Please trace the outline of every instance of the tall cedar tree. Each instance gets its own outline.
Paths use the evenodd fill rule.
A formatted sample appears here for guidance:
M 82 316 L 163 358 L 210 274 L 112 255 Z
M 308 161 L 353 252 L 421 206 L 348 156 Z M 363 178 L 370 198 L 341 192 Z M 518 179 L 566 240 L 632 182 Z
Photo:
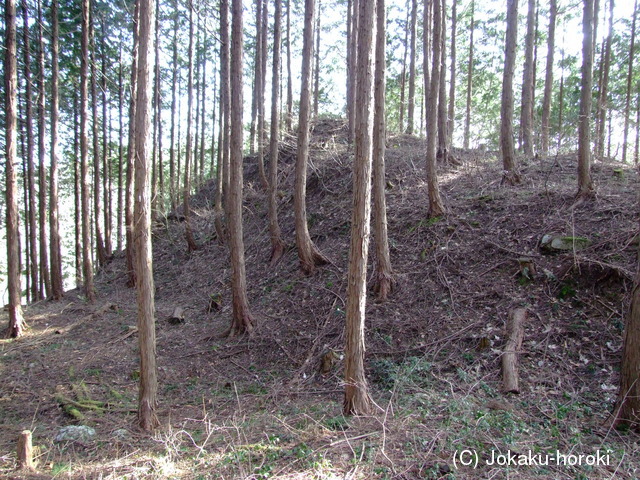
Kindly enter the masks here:
M 442 24 L 440 38 L 441 47 L 440 80 L 439 82 L 437 131 L 438 137 L 438 146 L 437 157 L 445 162 L 449 160 L 448 149 L 447 116 L 446 81 L 446 16 L 446 0 L 441 0 L 442 10 Z M 435 45 L 435 37 L 434 42 Z
M 124 67 L 122 53 L 122 38 L 120 38 L 119 51 L 118 76 L 118 117 L 119 121 L 118 142 L 118 169 L 117 190 L 116 225 L 117 247 L 118 252 L 122 250 L 122 230 L 124 199 L 123 195 L 124 185 L 123 181 L 124 165 L 124 89 Z
M 472 101 L 472 80 L 474 57 L 474 41 L 475 19 L 475 0 L 471 0 L 470 5 L 469 52 L 467 66 L 467 87 L 465 113 L 465 121 L 463 139 L 463 147 L 469 150 L 470 144 L 471 105 Z
M 37 218 L 35 184 L 33 127 L 32 101 L 33 95 L 32 91 L 31 64 L 28 9 L 26 0 L 22 0 L 21 7 L 23 18 L 23 44 L 22 48 L 23 54 L 23 61 L 25 88 L 26 144 L 27 142 L 26 154 L 28 185 L 28 200 L 29 234 L 28 239 L 29 245 L 29 249 L 32 297 L 33 300 L 44 298 L 44 293 L 41 287 L 40 289 L 41 281 L 37 251 Z
M 514 107 L 513 86 L 513 80 L 516 56 L 517 38 L 518 0 L 507 0 L 507 26 L 505 44 L 505 63 L 503 73 L 503 78 L 501 100 L 501 117 L 500 140 L 501 151 L 503 162 L 503 177 L 502 182 L 509 185 L 513 185 L 520 183 L 521 179 L 516 164 L 513 130 L 513 111 Z
M 25 326 L 21 305 L 19 228 L 18 193 L 16 169 L 17 161 L 17 69 L 16 46 L 16 8 L 14 0 L 5 0 L 5 62 L 4 66 L 5 108 L 5 153 L 6 163 L 5 167 L 6 181 L 5 189 L 6 195 L 6 228 L 7 250 L 7 276 L 9 296 L 8 312 L 9 320 L 7 336 L 14 338 L 20 337 L 23 333 Z
M 453 137 L 453 133 L 455 118 L 455 103 L 456 81 L 456 47 L 457 25 L 457 0 L 453 0 L 452 5 L 451 19 L 452 19 L 451 27 L 450 68 L 450 78 L 447 121 L 447 131 L 448 139 L 447 144 L 452 148 Z
M 543 158 L 549 156 L 550 113 L 551 111 L 551 102 L 553 83 L 553 73 L 555 42 L 555 37 L 557 10 L 557 0 L 550 0 L 549 9 L 550 7 L 547 46 L 547 52 L 544 89 L 542 110 L 541 129 L 541 153 Z
M 63 285 L 61 249 L 59 226 L 58 183 L 58 159 L 57 155 L 58 141 L 59 96 L 58 89 L 59 55 L 59 41 L 58 0 L 52 0 L 51 5 L 51 93 L 51 136 L 49 197 L 50 211 L 49 223 L 50 233 L 51 278 L 52 292 L 52 299 L 57 300 L 62 298 L 64 293 Z
M 169 172 L 169 188 L 171 209 L 175 210 L 178 203 L 176 165 L 176 112 L 178 73 L 178 37 L 179 22 L 178 5 L 177 0 L 174 0 L 173 5 L 174 10 L 173 15 L 172 59 L 171 107 L 170 124 Z
M 361 1 L 359 7 L 357 54 L 358 85 L 355 116 L 356 120 L 355 155 L 353 166 L 353 195 L 349 259 L 346 314 L 345 343 L 345 391 L 343 409 L 345 415 L 367 415 L 371 409 L 371 401 L 364 369 L 365 339 L 364 330 L 365 322 L 367 261 L 370 226 L 371 204 L 371 187 L 373 124 L 372 92 L 373 80 L 373 59 L 372 48 L 375 25 L 375 1 Z
M 135 246 L 133 240 L 133 231 L 134 227 L 133 223 L 134 203 L 133 193 L 134 175 L 135 141 L 135 134 L 136 100 L 135 95 L 130 95 L 129 120 L 129 129 L 126 172 L 125 201 L 126 250 L 127 278 L 127 285 L 131 287 L 135 286 L 136 281 L 135 272 Z M 133 35 L 132 64 L 130 84 L 131 93 L 137 91 L 138 33 L 138 2 L 135 3 L 133 18 Z
M 438 115 L 440 73 L 443 66 L 441 62 L 442 58 L 441 53 L 442 41 L 441 43 L 442 24 L 441 5 L 440 0 L 434 0 L 432 4 L 433 20 L 433 46 L 432 69 L 430 79 L 430 85 L 426 84 L 428 79 L 425 75 L 425 90 L 432 93 L 427 97 L 426 112 L 426 130 L 427 134 L 426 157 L 426 174 L 429 202 L 429 217 L 435 217 L 442 215 L 445 209 L 440 195 L 437 174 L 437 150 L 436 146 L 438 127 Z M 425 8 L 424 25 L 428 23 L 429 19 Z
M 260 47 L 260 54 L 256 58 L 256 81 L 258 89 L 257 108 L 257 132 L 258 154 L 257 158 L 258 168 L 261 184 L 264 190 L 268 190 L 269 186 L 265 172 L 264 163 L 265 131 L 265 104 L 264 99 L 266 88 L 266 70 L 267 40 L 266 36 L 267 30 L 267 0 L 259 0 L 263 5 L 259 22 L 261 25 L 259 32 L 261 38 L 259 43 Z
M 602 54 L 601 68 L 599 73 L 600 79 L 598 87 L 598 98 L 596 112 L 595 154 L 597 158 L 603 158 L 604 154 L 605 133 L 608 96 L 608 88 L 610 71 L 611 55 L 611 46 L 613 34 L 614 18 L 614 0 L 609 0 L 609 27 L 607 36 L 604 43 L 604 50 Z
M 637 15 L 637 8 L 638 2 L 635 0 L 634 6 L 631 35 L 629 47 L 628 68 L 628 72 L 626 82 L 626 90 L 624 114 L 624 122 L 623 143 L 622 160 L 627 162 L 629 122 L 631 94 L 633 75 L 634 71 L 633 67 L 634 63 L 635 39 L 636 35 Z
M 386 62 L 385 50 L 386 38 L 386 16 L 384 0 L 377 0 L 377 26 L 375 48 L 374 108 L 373 143 L 373 185 L 375 249 L 376 255 L 374 287 L 379 302 L 384 302 L 393 289 L 395 284 L 391 263 L 387 230 L 386 200 L 385 195 L 385 159 L 386 137 L 385 108 L 385 92 L 386 84 L 385 80 Z
M 93 171 L 94 175 L 93 190 L 94 209 L 93 211 L 97 257 L 98 266 L 104 265 L 107 261 L 107 253 L 101 226 L 102 216 L 101 192 L 100 188 L 101 182 L 101 158 L 99 154 L 99 136 L 97 83 L 96 56 L 95 23 L 94 18 L 95 4 L 91 1 L 91 10 L 89 24 L 90 31 L 91 79 L 91 95 L 92 117 Z M 102 175 L 106 175 L 105 171 Z
M 580 201 L 595 197 L 595 190 L 590 172 L 591 160 L 591 146 L 590 135 L 592 92 L 593 46 L 594 0 L 584 0 L 583 21 L 583 34 L 582 53 L 583 57 L 580 102 L 580 109 L 578 127 L 578 185 L 577 200 Z
M 153 63 L 154 14 L 155 10 L 154 0 L 138 0 L 139 6 L 138 28 L 139 28 L 138 68 L 135 99 L 136 103 L 135 175 L 134 238 L 136 254 L 136 284 L 138 311 L 137 321 L 140 357 L 140 373 L 138 419 L 141 429 L 148 431 L 156 427 L 159 423 L 155 413 L 157 405 L 157 383 L 155 323 L 154 288 L 152 263 L 151 224 L 150 171 L 151 141 L 150 135 L 151 113 L 152 79 L 151 70 Z
M 301 78 L 302 80 L 299 110 L 298 137 L 295 180 L 294 210 L 295 214 L 296 243 L 301 269 L 307 274 L 313 274 L 316 267 L 327 263 L 328 261 L 312 242 L 308 229 L 306 209 L 306 191 L 307 165 L 309 154 L 309 131 L 311 64 L 313 45 L 314 11 L 314 0 L 305 0 L 305 10 L 304 23 Z
M 528 0 L 527 29 L 525 39 L 525 56 L 521 97 L 521 116 L 520 125 L 522 141 L 522 149 L 527 159 L 532 159 L 534 154 L 533 147 L 533 105 L 534 71 L 535 67 L 534 58 L 535 9 L 536 7 L 536 0 Z
M 220 39 L 221 43 L 220 50 L 220 129 L 219 134 L 220 138 L 218 152 L 217 185 L 214 203 L 214 224 L 219 244 L 223 244 L 226 236 L 223 225 L 224 211 L 227 205 L 225 197 L 228 192 L 229 180 L 230 113 L 229 108 L 230 85 L 229 80 L 229 25 L 228 21 L 229 5 L 228 0 L 220 0 Z
M 359 2 L 365 0 L 352 0 L 348 3 L 351 5 L 348 27 L 349 36 L 347 44 L 348 51 L 347 80 L 347 105 L 348 127 L 348 141 L 350 145 L 353 143 L 355 134 L 355 116 L 357 88 L 357 44 L 359 11 Z M 304 61 L 304 51 L 303 53 L 303 63 Z
M 414 128 L 415 95 L 417 48 L 417 16 L 418 4 L 417 0 L 411 0 L 410 40 L 410 51 L 409 74 L 408 99 L 408 110 L 406 134 L 413 134 Z
M 407 64 L 406 66 L 408 52 L 409 32 L 409 25 L 411 9 L 409 7 L 410 0 L 407 0 L 406 9 L 407 16 L 405 22 L 405 26 L 404 30 L 405 34 L 403 44 L 403 51 L 402 68 L 400 82 L 400 93 L 398 131 L 403 132 L 404 128 L 405 100 L 405 95 L 407 75 Z
M 46 149 L 45 145 L 46 141 L 45 129 L 46 117 L 46 97 L 44 39 L 42 7 L 42 1 L 38 0 L 37 4 L 38 26 L 38 138 L 39 180 L 39 229 L 40 263 L 41 277 L 44 284 L 47 299 L 51 296 L 51 283 L 49 265 L 49 247 L 47 239 L 47 186 L 46 163 Z
M 186 148 L 184 166 L 183 212 L 185 227 L 185 237 L 187 245 L 187 251 L 190 252 L 197 250 L 197 245 L 195 241 L 191 224 L 190 203 L 191 177 L 192 157 L 192 122 L 193 100 L 193 64 L 194 48 L 193 44 L 194 32 L 194 23 L 193 18 L 194 8 L 192 0 L 189 0 L 187 6 L 189 10 L 189 35 L 188 58 L 187 97 L 187 119 Z
M 81 58 L 80 85 L 80 143 L 81 165 L 81 213 L 82 235 L 82 257 L 84 290 L 86 298 L 92 304 L 95 300 L 95 294 L 91 250 L 89 205 L 90 189 L 88 159 L 88 126 L 89 122 L 88 103 L 89 44 L 90 32 L 90 9 L 89 0 L 82 0 Z
M 276 264 L 281 258 L 284 253 L 285 244 L 282 238 L 282 233 L 278 222 L 277 205 L 279 140 L 279 107 L 281 31 L 281 0 L 275 0 L 273 36 L 272 88 L 271 105 L 270 146 L 269 185 L 269 226 L 271 245 L 271 251 L 270 260 L 272 265 Z
M 243 84 L 242 80 L 243 66 L 243 9 L 242 0 L 232 0 L 232 9 L 230 79 L 231 88 L 230 93 L 230 174 L 229 189 L 227 198 L 229 223 L 229 243 L 232 272 L 232 293 L 233 315 L 229 336 L 251 333 L 254 327 L 254 320 L 250 310 L 247 292 L 242 217 L 243 177 L 243 97 L 242 92 Z

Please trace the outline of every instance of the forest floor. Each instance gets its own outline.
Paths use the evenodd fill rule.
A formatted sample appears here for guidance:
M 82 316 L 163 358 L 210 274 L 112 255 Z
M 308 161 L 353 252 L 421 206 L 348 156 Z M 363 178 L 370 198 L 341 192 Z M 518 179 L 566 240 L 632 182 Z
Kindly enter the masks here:
M 367 373 L 376 407 L 371 417 L 342 417 L 342 353 L 351 195 L 351 157 L 344 142 L 344 127 L 336 121 L 321 121 L 315 126 L 308 182 L 308 209 L 311 237 L 332 262 L 308 278 L 300 272 L 295 249 L 290 247 L 279 264 L 271 268 L 265 195 L 259 184 L 254 156 L 245 160 L 244 226 L 249 296 L 257 324 L 252 336 L 223 339 L 231 318 L 230 269 L 226 248 L 217 242 L 213 225 L 213 184 L 205 184 L 193 198 L 193 226 L 200 249 L 188 255 L 179 210 L 156 224 L 154 235 L 160 428 L 149 437 L 136 428 L 138 366 L 135 291 L 125 286 L 124 257 L 120 254 L 96 274 L 97 303 L 86 304 L 80 290 L 69 291 L 61 302 L 39 302 L 24 309 L 30 329 L 21 340 L 0 340 L 0 478 L 357 479 L 631 479 L 640 477 L 640 436 L 609 428 L 607 421 L 616 400 L 624 318 L 630 296 L 638 246 L 638 174 L 632 167 L 612 161 L 596 162 L 593 168 L 598 198 L 572 208 L 576 186 L 576 155 L 531 161 L 521 166 L 524 182 L 517 187 L 501 187 L 501 166 L 495 152 L 457 151 L 461 166 L 440 165 L 439 174 L 448 215 L 429 220 L 424 169 L 424 140 L 402 135 L 389 139 L 387 157 L 389 241 L 398 286 L 387 303 L 379 304 L 369 295 L 366 323 Z M 501 360 L 509 311 L 519 306 L 529 310 L 520 360 L 521 394 L 502 394 Z M 280 222 L 287 242 L 294 243 L 292 190 L 295 151 L 285 144 L 281 153 Z M 37 451 L 38 473 L 16 473 L 15 442 L 23 428 L 32 430 Z M 539 248 L 544 234 L 581 238 L 572 249 L 551 255 Z M 55 442 L 60 427 L 81 424 L 95 428 L 96 437 Z M 542 465 L 492 465 L 495 454 L 526 454 Z M 177 306 L 185 309 L 185 323 L 172 324 L 168 320 Z M 530 258 L 535 270 L 522 271 L 522 257 Z M 323 357 L 336 360 L 320 373 Z M 576 456 L 543 459 L 545 454 Z

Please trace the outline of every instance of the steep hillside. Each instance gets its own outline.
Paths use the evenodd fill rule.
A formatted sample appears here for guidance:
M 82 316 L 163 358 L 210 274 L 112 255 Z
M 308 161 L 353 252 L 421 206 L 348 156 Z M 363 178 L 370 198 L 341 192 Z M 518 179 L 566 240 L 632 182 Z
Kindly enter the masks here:
M 230 321 L 230 269 L 226 248 L 218 243 L 213 225 L 213 183 L 205 184 L 193 199 L 193 226 L 200 249 L 188 255 L 179 210 L 157 224 L 154 239 L 161 427 L 151 439 L 136 430 L 137 356 L 135 292 L 125 286 L 124 258 L 119 256 L 97 275 L 98 303 L 88 306 L 77 289 L 58 303 L 41 302 L 25 309 L 30 330 L 24 339 L 0 342 L 0 475 L 21 477 L 15 472 L 15 442 L 19 431 L 29 427 L 40 450 L 38 478 L 328 478 L 467 479 L 480 478 L 636 478 L 640 471 L 639 436 L 606 428 L 606 421 L 615 401 L 624 319 L 636 260 L 638 176 L 633 168 L 613 162 L 595 163 L 598 199 L 572 208 L 576 188 L 575 155 L 532 161 L 522 167 L 524 184 L 513 188 L 500 186 L 501 167 L 495 152 L 459 151 L 462 166 L 440 165 L 440 179 L 449 214 L 438 219 L 428 219 L 423 140 L 406 135 L 389 139 L 387 157 L 389 235 L 397 288 L 387 303 L 377 304 L 371 296 L 367 309 L 367 370 L 377 410 L 370 418 L 342 418 L 341 369 L 351 193 L 351 161 L 341 122 L 323 121 L 315 124 L 308 187 L 309 227 L 315 243 L 332 261 L 311 278 L 301 274 L 293 246 L 277 266 L 270 268 L 266 205 L 253 158 L 245 159 L 245 238 L 249 296 L 258 324 L 252 337 L 223 338 Z M 500 368 L 508 313 L 519 306 L 529 310 L 520 358 L 521 394 L 503 395 Z M 590 455 L 609 450 L 608 465 L 489 466 L 493 454 L 509 452 Z M 294 243 L 292 194 L 295 148 L 285 144 L 281 156 L 280 221 L 287 242 Z M 94 428 L 97 436 L 77 441 L 53 441 L 61 426 L 86 425 Z M 549 254 L 540 247 L 544 235 L 578 238 L 569 250 Z M 460 465 L 462 452 L 477 452 L 478 467 Z M 177 306 L 186 310 L 184 324 L 168 321 Z

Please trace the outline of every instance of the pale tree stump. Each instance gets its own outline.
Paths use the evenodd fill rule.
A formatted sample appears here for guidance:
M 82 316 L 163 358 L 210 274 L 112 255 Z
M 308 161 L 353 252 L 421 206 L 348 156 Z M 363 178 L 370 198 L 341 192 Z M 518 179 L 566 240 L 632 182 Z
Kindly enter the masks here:
M 28 430 L 23 430 L 18 438 L 17 451 L 18 468 L 25 470 L 34 470 L 35 468 L 33 457 L 32 432 Z
M 523 308 L 519 308 L 511 311 L 508 318 L 506 328 L 506 335 L 507 339 L 502 357 L 503 389 L 504 393 L 520 393 L 518 371 L 518 352 L 520 351 L 524 335 L 524 325 L 527 315 L 527 310 Z

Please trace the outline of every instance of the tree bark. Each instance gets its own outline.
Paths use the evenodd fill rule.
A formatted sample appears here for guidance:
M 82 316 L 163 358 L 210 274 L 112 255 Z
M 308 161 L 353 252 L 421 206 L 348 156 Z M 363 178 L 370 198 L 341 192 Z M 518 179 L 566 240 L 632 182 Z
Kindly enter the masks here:
M 81 62 L 80 81 L 80 134 L 81 174 L 81 204 L 83 279 L 85 297 L 91 303 L 95 302 L 96 295 L 94 287 L 90 232 L 89 202 L 90 192 L 88 158 L 88 86 L 90 21 L 89 14 L 90 9 L 89 0 L 82 0 Z
M 359 14 L 359 2 L 365 0 L 351 0 L 350 4 L 352 8 L 350 28 L 350 34 L 349 43 L 346 47 L 350 49 L 348 56 L 349 60 L 347 81 L 348 83 L 347 87 L 348 97 L 347 101 L 348 127 L 348 141 L 349 145 L 353 144 L 355 133 L 355 118 L 357 87 L 357 42 Z M 309 28 L 313 31 L 313 25 Z M 314 49 L 311 45 L 310 50 Z M 304 59 L 304 51 L 303 53 L 303 61 Z
M 455 122 L 455 103 L 456 81 L 456 52 L 457 18 L 457 0 L 452 0 L 451 44 L 450 55 L 450 77 L 449 94 L 447 132 L 448 140 L 447 145 L 451 147 L 453 140 L 453 133 Z
M 267 2 L 264 0 L 259 21 L 262 24 L 259 30 L 260 39 L 260 55 L 256 57 L 256 77 L 258 97 L 257 98 L 257 132 L 258 154 L 257 158 L 258 168 L 261 184 L 264 190 L 268 191 L 269 187 L 269 183 L 266 176 L 264 164 L 265 144 L 265 104 L 264 99 L 266 88 L 266 71 L 267 39 L 266 35 L 268 27 L 267 24 Z
M 521 348 L 524 336 L 524 324 L 527 318 L 527 309 L 519 308 L 510 312 L 506 327 L 506 342 L 502 358 L 503 392 L 508 393 L 520 393 L 518 370 L 518 354 Z
M 512 186 L 522 181 L 516 166 L 513 132 L 513 78 L 516 58 L 517 36 L 518 0 L 507 0 L 507 25 L 505 45 L 505 64 L 503 74 L 503 78 L 501 100 L 501 120 L 500 139 L 501 151 L 503 162 L 503 177 L 502 182 Z
M 230 71 L 230 82 L 231 86 L 230 95 L 230 174 L 229 193 L 227 198 L 229 222 L 229 242 L 232 271 L 232 302 L 233 306 L 232 321 L 229 335 L 233 336 L 252 332 L 254 325 L 254 320 L 250 310 L 247 293 L 242 219 L 243 177 L 243 125 L 242 118 L 243 106 L 242 83 L 243 61 L 243 37 L 242 0 L 232 0 L 232 29 Z
M 281 0 L 275 0 L 274 22 L 273 33 L 273 54 L 271 110 L 270 141 L 269 190 L 269 226 L 271 245 L 271 252 L 270 259 L 271 265 L 275 265 L 284 254 L 285 246 L 278 220 L 277 205 L 278 171 L 279 141 L 279 96 L 281 27 Z
M 185 227 L 185 237 L 187 245 L 187 250 L 190 254 L 198 248 L 194 238 L 191 225 L 190 212 L 191 169 L 192 157 L 192 120 L 193 98 L 193 19 L 193 12 L 194 8 L 191 0 L 189 1 L 187 6 L 189 10 L 189 36 L 188 59 L 187 100 L 187 121 L 186 144 L 186 151 L 184 165 L 183 211 Z
M 417 0 L 411 0 L 412 9 L 411 7 L 410 34 L 410 53 L 409 74 L 408 97 L 407 127 L 406 132 L 408 134 L 413 134 L 414 130 L 415 93 L 416 64 L 417 50 L 416 46 L 417 42 L 417 34 L 416 29 L 418 4 Z
M 6 203 L 7 276 L 9 299 L 8 309 L 9 319 L 7 337 L 16 338 L 22 336 L 25 326 L 21 305 L 20 264 L 18 193 L 16 169 L 17 161 L 17 69 L 16 46 L 16 13 L 15 0 L 5 0 L 5 10 L 4 14 L 5 34 L 4 90 L 5 98 L 5 169 L 6 181 L 5 185 Z
M 138 421 L 141 428 L 146 431 L 154 429 L 159 423 L 155 413 L 157 406 L 157 383 L 154 289 L 152 261 L 151 226 L 150 169 L 150 142 L 152 79 L 151 70 L 153 63 L 153 37 L 155 9 L 154 0 L 138 0 L 139 5 L 138 36 L 139 45 L 138 52 L 138 68 L 135 99 L 136 103 L 135 172 L 134 240 L 136 253 L 136 286 L 138 310 L 137 320 L 140 356 L 140 371 Z
M 407 0 L 406 8 L 407 12 L 407 15 L 405 23 L 405 33 L 403 45 L 403 55 L 401 76 L 400 83 L 400 97 L 398 129 L 399 132 L 405 132 L 404 128 L 405 100 L 405 95 L 407 75 L 407 59 L 408 51 L 410 16 L 411 10 L 409 7 L 409 0 Z M 425 64 L 427 62 L 426 57 L 427 59 L 426 50 L 423 52 Z M 426 35 L 425 31 L 422 35 Z
M 436 217 L 442 215 L 445 209 L 440 196 L 437 175 L 437 158 L 438 112 L 441 72 L 441 53 L 442 43 L 441 39 L 442 27 L 441 0 L 434 0 L 432 4 L 433 22 L 433 48 L 432 67 L 429 86 L 425 84 L 425 90 L 431 92 L 427 99 L 426 108 L 426 172 L 429 201 L 428 217 Z M 425 17 L 424 24 L 428 23 L 429 19 Z
M 174 0 L 173 30 L 172 49 L 172 67 L 171 106 L 170 129 L 169 169 L 169 189 L 171 210 L 175 210 L 178 204 L 177 197 L 177 189 L 175 149 L 176 111 L 176 101 L 177 99 L 176 88 L 178 81 L 178 64 L 177 37 L 179 25 L 178 21 L 177 0 Z
M 541 153 L 543 158 L 549 156 L 550 115 L 551 111 L 551 102 L 553 83 L 553 72 L 555 44 L 555 37 L 557 10 L 557 0 L 550 0 L 549 9 L 550 7 L 549 17 L 549 21 L 546 65 L 541 124 Z
M 44 298 L 44 292 L 40 287 L 41 281 L 38 257 L 37 252 L 37 227 L 35 181 L 34 154 L 33 125 L 32 102 L 33 95 L 32 90 L 31 70 L 30 65 L 31 61 L 28 10 L 26 0 L 22 0 L 21 5 L 23 17 L 23 62 L 25 86 L 25 105 L 26 129 L 27 181 L 29 193 L 28 197 L 29 201 L 28 207 L 29 237 L 25 240 L 29 242 L 31 284 L 32 294 L 31 296 L 32 300 L 40 299 Z
M 225 198 L 228 191 L 229 182 L 228 178 L 229 164 L 229 151 L 230 109 L 229 101 L 230 91 L 229 68 L 229 26 L 228 21 L 229 5 L 228 0 L 220 0 L 220 37 L 221 41 L 220 62 L 220 135 L 218 158 L 217 186 L 214 207 L 214 224 L 219 244 L 225 243 L 226 235 L 223 224 L 223 218 L 227 204 Z
M 129 133 L 127 155 L 125 201 L 126 251 L 127 279 L 127 286 L 132 287 L 136 286 L 135 265 L 135 247 L 133 239 L 134 191 L 133 193 L 134 181 L 135 135 L 136 135 L 135 127 L 136 109 L 135 93 L 137 89 L 138 53 L 138 4 L 136 1 L 133 16 L 133 35 L 132 64 L 130 84 L 131 94 L 130 98 L 129 121 Z
M 107 63 L 106 41 L 105 20 L 103 15 L 101 22 L 101 90 L 102 116 L 101 120 L 102 132 L 102 157 L 101 157 L 103 173 L 102 179 L 103 187 L 104 236 L 106 259 L 111 258 L 113 252 L 112 243 L 112 224 L 111 201 L 111 172 L 109 137 L 107 133 L 108 123 L 110 128 L 110 116 L 111 108 L 108 109 L 107 88 Z
M 286 39 L 287 65 L 287 114 L 285 123 L 287 132 L 292 130 L 293 112 L 293 95 L 291 61 L 291 43 L 290 39 L 291 33 L 291 24 L 290 19 L 291 15 L 290 8 L 291 10 L 290 1 L 292 0 L 286 0 L 286 24 L 287 32 Z
M 53 300 L 60 300 L 64 294 L 59 224 L 58 187 L 58 159 L 57 155 L 58 139 L 59 95 L 58 91 L 59 49 L 58 36 L 59 38 L 58 0 L 51 0 L 51 50 L 52 54 L 51 67 L 51 135 L 50 170 L 50 225 L 50 248 L 52 296 Z
M 298 139 L 295 178 L 294 208 L 295 212 L 296 243 L 301 269 L 307 274 L 313 274 L 317 266 L 326 264 L 328 261 L 312 242 L 308 229 L 306 209 L 306 194 L 307 164 L 309 153 L 309 132 L 310 98 L 311 64 L 313 45 L 313 34 L 314 0 L 305 0 L 305 9 L 301 76 L 302 80 L 300 105 L 299 110 Z
M 625 109 L 624 107 L 624 128 L 623 139 L 622 160 L 626 162 L 627 160 L 630 112 L 631 90 L 632 86 L 634 57 L 636 30 L 637 8 L 638 2 L 635 0 L 630 43 L 629 49 L 628 72 L 626 82 Z
M 322 5 L 321 0 L 318 0 L 316 27 L 316 40 L 314 56 L 315 57 L 314 78 L 313 110 L 313 117 L 318 118 L 319 98 L 319 88 L 321 72 L 320 71 L 320 47 L 321 27 Z
M 17 451 L 18 469 L 31 471 L 35 470 L 35 463 L 33 457 L 32 432 L 29 430 L 23 430 L 18 438 Z
M 472 92 L 472 80 L 474 56 L 474 41 L 475 19 L 475 0 L 471 0 L 470 6 L 471 14 L 469 40 L 469 53 L 467 67 L 467 82 L 465 118 L 463 145 L 465 149 L 470 149 L 470 134 L 471 114 Z
M 371 401 L 364 369 L 365 343 L 364 332 L 365 320 L 367 263 L 370 226 L 373 116 L 372 101 L 373 69 L 372 40 L 375 27 L 375 1 L 361 1 L 359 9 L 357 65 L 358 89 L 356 99 L 356 122 L 355 155 L 353 166 L 353 196 L 348 275 L 345 339 L 345 391 L 343 409 L 344 415 L 365 415 L 371 411 Z
M 43 281 L 45 289 L 45 297 L 51 298 L 51 280 L 49 266 L 49 248 L 47 232 L 47 190 L 46 159 L 46 138 L 45 134 L 46 112 L 45 106 L 46 98 L 45 78 L 44 39 L 42 7 L 41 0 L 38 0 L 37 4 L 38 24 L 38 67 L 39 71 L 38 76 L 38 147 L 39 169 L 39 229 L 40 263 L 41 277 Z
M 376 257 L 374 287 L 379 302 L 385 302 L 395 286 L 395 282 L 391 263 L 388 238 L 385 190 L 386 183 L 385 176 L 386 125 L 385 118 L 385 97 L 386 83 L 385 79 L 386 63 L 385 45 L 386 41 L 386 13 L 384 0 L 377 0 L 376 10 L 376 27 L 374 95 L 373 146 L 372 145 L 373 167 L 374 232 Z
M 605 40 L 600 72 L 600 79 L 598 91 L 598 99 L 596 111 L 596 142 L 595 153 L 596 157 L 602 159 L 604 155 L 605 134 L 606 130 L 606 123 L 608 100 L 608 87 L 610 71 L 611 55 L 611 46 L 613 34 L 614 16 L 614 0 L 609 0 L 609 27 L 608 34 Z
M 583 23 L 583 36 L 582 53 L 583 57 L 580 102 L 580 108 L 578 130 L 578 192 L 576 197 L 578 201 L 595 197 L 595 190 L 590 173 L 591 161 L 590 123 L 591 115 L 592 91 L 593 49 L 593 14 L 594 0 L 584 0 Z
M 97 259 L 98 267 L 105 265 L 107 261 L 107 256 L 103 234 L 102 225 L 101 184 L 102 180 L 101 173 L 101 157 L 99 153 L 99 133 L 97 83 L 95 34 L 94 19 L 94 13 L 95 6 L 91 2 L 90 7 L 89 27 L 91 82 L 92 130 L 92 139 L 93 171 L 94 175 L 93 188 L 93 211 Z
M 437 157 L 446 163 L 448 160 L 448 151 L 449 147 L 448 143 L 447 120 L 446 78 L 446 10 L 446 0 L 441 0 L 442 12 L 442 24 L 440 41 L 441 45 L 440 79 L 438 85 L 439 89 L 438 108 L 438 128 L 437 126 L 438 142 Z M 435 46 L 435 37 L 434 44 Z
M 520 124 L 522 140 L 522 149 L 527 159 L 532 159 L 534 154 L 533 145 L 533 93 L 534 71 L 534 42 L 535 20 L 535 0 L 528 0 L 527 26 L 527 30 L 525 38 L 525 56 L 521 97 L 521 117 Z

